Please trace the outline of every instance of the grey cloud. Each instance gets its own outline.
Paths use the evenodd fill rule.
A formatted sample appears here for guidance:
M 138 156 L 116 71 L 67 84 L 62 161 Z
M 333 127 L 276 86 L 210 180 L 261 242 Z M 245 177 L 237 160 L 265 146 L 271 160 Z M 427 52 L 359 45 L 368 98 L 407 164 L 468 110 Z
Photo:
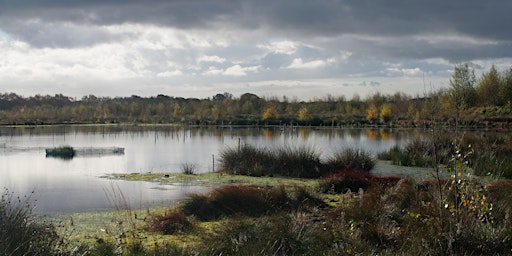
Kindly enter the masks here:
M 317 1 L 301 0 L 243 0 L 239 1 L 225 0 L 48 0 L 0 0 L 0 29 L 14 37 L 37 47 L 78 47 L 123 40 L 136 35 L 127 33 L 117 34 L 102 29 L 101 25 L 132 23 L 152 24 L 185 29 L 206 29 L 211 31 L 237 29 L 245 32 L 239 37 L 250 36 L 263 41 L 275 38 L 282 38 L 310 43 L 321 48 L 303 46 L 292 56 L 270 53 L 266 55 L 253 45 L 240 45 L 216 50 L 208 54 L 220 56 L 229 60 L 224 65 L 230 65 L 238 61 L 246 61 L 247 56 L 262 54 L 261 58 L 245 64 L 274 68 L 286 66 L 297 56 L 305 60 L 325 59 L 340 50 L 353 52 L 350 65 L 337 66 L 346 73 L 356 72 L 356 68 L 369 64 L 358 64 L 357 60 L 378 62 L 390 58 L 399 59 L 415 59 L 442 58 L 455 63 L 477 59 L 512 57 L 512 30 L 503 28 L 512 23 L 512 15 L 508 15 L 512 7 L 512 1 L 490 0 L 443 1 L 439 0 L 425 1 L 414 0 L 410 1 L 396 0 L 383 1 L 363 0 L 352 1 L 344 0 Z M 191 51 L 175 52 L 164 58 L 171 58 L 182 63 L 193 63 L 186 57 L 195 54 Z M 447 39 L 437 42 L 417 37 L 429 35 L 443 37 L 458 36 L 471 39 L 467 42 Z M 380 69 L 374 68 L 365 74 L 377 75 Z M 303 72 L 297 75 L 306 77 L 312 74 Z M 162 53 L 158 52 L 148 56 L 157 57 Z M 487 42 L 482 44 L 471 42 L 471 40 Z M 325 72 L 340 72 L 332 69 Z M 164 59 L 155 63 L 163 63 Z
M 110 24 L 114 23 L 135 22 L 154 23 L 185 28 L 211 27 L 218 21 L 224 26 L 236 26 L 250 28 L 265 26 L 271 30 L 284 31 L 288 33 L 305 33 L 326 36 L 347 33 L 385 35 L 406 35 L 430 32 L 457 33 L 472 35 L 476 37 L 510 40 L 512 31 L 502 28 L 512 22 L 512 16 L 508 14 L 512 8 L 512 1 L 491 0 L 445 1 L 438 0 L 426 1 L 377 1 L 369 0 L 347 1 L 342 0 L 324 1 L 292 0 L 275 1 L 271 0 L 246 0 L 238 1 L 218 0 L 214 1 L 200 0 L 193 1 L 181 0 L 168 1 L 162 0 L 147 0 L 143 1 L 131 0 L 53 0 L 47 1 L 25 0 L 0 0 L 0 5 L 4 10 L 2 15 L 14 14 L 27 17 L 42 16 L 48 20 L 70 20 L 76 22 L 85 21 Z
M 110 34 L 98 28 L 87 28 L 88 25 L 105 25 L 129 23 L 143 23 L 187 29 L 197 29 L 222 30 L 235 28 L 245 30 L 246 36 L 252 31 L 263 30 L 266 37 L 280 37 L 312 42 L 318 38 L 317 45 L 325 45 L 327 53 L 341 49 L 353 52 L 352 58 L 364 56 L 374 56 L 378 58 L 443 58 L 455 63 L 474 59 L 512 57 L 512 30 L 503 29 L 505 25 L 512 24 L 512 15 L 508 14 L 512 7 L 512 1 L 489 0 L 445 1 L 438 0 L 428 1 L 373 1 L 369 0 L 347 1 L 342 0 L 324 1 L 292 0 L 275 1 L 271 0 L 244 0 L 240 1 L 218 0 L 214 1 L 202 0 L 148 0 L 144 1 L 130 0 L 49 0 L 45 1 L 27 0 L 0 0 L 0 29 L 36 47 L 75 47 L 124 39 L 121 35 Z M 494 42 L 493 44 L 476 45 L 469 42 L 450 41 L 432 42 L 415 38 L 420 35 L 453 36 L 461 36 L 476 40 L 486 40 Z M 304 58 L 326 57 L 319 49 L 303 47 L 297 52 Z M 268 56 L 267 60 L 279 60 L 277 56 Z M 243 53 L 248 54 L 254 50 L 246 47 Z M 27 20 L 38 20 L 39 23 L 27 24 Z M 373 37 L 369 41 L 363 37 Z M 226 54 L 235 55 L 226 50 Z
M 38 20 L 34 20 L 21 23 L 19 23 L 15 26 L 8 26 L 3 28 L 6 33 L 14 35 L 16 39 L 28 42 L 32 45 L 38 47 L 52 47 L 65 48 L 87 46 L 121 40 L 127 35 L 113 34 L 100 28 L 96 28 L 77 24 L 63 23 L 45 23 Z

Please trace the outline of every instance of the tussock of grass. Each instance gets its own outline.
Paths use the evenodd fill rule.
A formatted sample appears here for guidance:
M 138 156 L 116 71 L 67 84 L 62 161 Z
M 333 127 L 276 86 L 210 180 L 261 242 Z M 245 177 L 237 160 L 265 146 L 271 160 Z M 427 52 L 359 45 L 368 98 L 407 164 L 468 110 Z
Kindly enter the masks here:
M 375 165 L 375 160 L 371 154 L 367 151 L 350 148 L 340 151 L 336 151 L 333 155 L 329 157 L 325 165 L 330 172 L 341 171 L 370 171 Z
M 337 152 L 324 163 L 320 160 L 322 155 L 312 147 L 302 146 L 293 147 L 287 146 L 277 147 L 273 149 L 261 148 L 246 144 L 235 148 L 228 148 L 221 152 L 220 164 L 223 171 L 229 174 L 237 174 L 253 176 L 261 176 L 265 175 L 270 176 L 282 176 L 304 178 L 317 178 L 325 175 L 326 173 L 343 170 L 360 171 L 370 171 L 375 165 L 375 159 L 368 152 L 349 148 L 342 151 Z
M 197 165 L 196 165 L 192 163 L 183 163 L 181 166 L 181 173 L 187 175 L 191 175 L 195 174 L 197 169 Z
M 221 169 L 230 174 L 238 175 L 237 174 L 257 177 L 264 175 L 266 171 L 271 171 L 274 160 L 272 156 L 266 148 L 260 148 L 247 144 L 243 144 L 238 147 L 231 147 L 227 148 L 221 152 L 220 159 Z
M 301 146 L 296 147 L 284 146 L 279 148 L 274 153 L 270 153 L 275 156 L 273 169 L 273 173 L 280 175 L 291 177 L 310 178 L 315 178 L 322 175 L 323 166 L 320 160 L 320 153 L 311 147 Z

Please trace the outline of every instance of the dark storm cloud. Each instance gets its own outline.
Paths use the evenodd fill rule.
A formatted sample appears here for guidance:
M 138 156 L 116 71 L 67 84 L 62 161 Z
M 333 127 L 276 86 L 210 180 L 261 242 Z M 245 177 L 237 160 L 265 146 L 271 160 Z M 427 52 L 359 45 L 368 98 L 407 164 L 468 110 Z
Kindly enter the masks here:
M 59 21 L 66 20 L 74 22 L 91 22 L 101 24 L 113 24 L 126 22 L 163 24 L 181 28 L 208 28 L 219 22 L 225 25 L 253 28 L 265 26 L 273 30 L 314 34 L 326 36 L 348 33 L 380 35 L 406 35 L 430 32 L 458 33 L 499 40 L 510 40 L 512 31 L 504 28 L 512 22 L 512 15 L 508 15 L 512 7 L 512 1 L 493 0 L 487 1 L 476 0 L 458 1 L 405 1 L 401 0 L 383 1 L 364 0 L 352 1 L 333 0 L 327 1 L 287 0 L 283 1 L 263 0 L 244 0 L 240 1 L 218 0 L 213 1 L 205 0 L 138 0 L 39 0 L 0 0 L 1 16 L 7 15 L 11 18 L 39 18 L 50 21 L 55 20 Z
M 131 24 L 150 24 L 181 29 L 226 30 L 235 29 L 251 33 L 260 33 L 267 38 L 278 37 L 310 42 L 316 38 L 324 41 L 317 44 L 332 50 L 341 49 L 353 52 L 354 56 L 363 55 L 385 58 L 442 58 L 451 62 L 470 61 L 476 59 L 512 57 L 512 30 L 506 28 L 512 21 L 512 15 L 508 15 L 512 7 L 512 1 L 490 0 L 443 1 L 439 0 L 425 1 L 406 1 L 400 0 L 378 1 L 369 0 L 347 1 L 338 0 L 320 1 L 296 0 L 244 0 L 238 1 L 224 0 L 32 0 L 0 0 L 0 29 L 17 39 L 24 41 L 35 47 L 59 47 L 70 48 L 122 40 L 134 35 L 113 33 L 103 29 L 102 25 Z M 462 38 L 468 40 L 428 40 L 430 36 Z

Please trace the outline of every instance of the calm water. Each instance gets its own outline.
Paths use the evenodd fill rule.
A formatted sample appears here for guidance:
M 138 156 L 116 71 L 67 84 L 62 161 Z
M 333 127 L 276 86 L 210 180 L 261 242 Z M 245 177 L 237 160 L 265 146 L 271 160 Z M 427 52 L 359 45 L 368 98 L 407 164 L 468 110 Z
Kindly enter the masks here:
M 401 130 L 333 129 L 288 129 L 270 128 L 266 129 L 248 128 L 189 128 L 161 126 L 67 126 L 66 127 L 0 128 L 0 186 L 22 195 L 29 194 L 34 190 L 33 199 L 37 200 L 35 212 L 47 214 L 66 212 L 98 211 L 112 209 L 112 193 L 120 191 L 134 209 L 142 208 L 152 205 L 172 202 L 182 199 L 190 192 L 206 192 L 209 188 L 199 187 L 162 185 L 146 182 L 122 181 L 112 181 L 100 177 L 112 173 L 180 172 L 181 164 L 190 163 L 197 165 L 197 172 L 210 172 L 217 167 L 216 159 L 224 147 L 235 147 L 240 143 L 249 143 L 268 147 L 284 145 L 305 145 L 315 147 L 325 157 L 335 150 L 347 147 L 363 148 L 376 153 L 386 150 L 398 143 L 404 143 L 410 138 L 419 134 L 421 130 Z M 45 157 L 45 148 L 55 147 L 69 145 L 75 148 L 123 147 L 126 151 L 121 155 L 79 155 L 70 160 Z

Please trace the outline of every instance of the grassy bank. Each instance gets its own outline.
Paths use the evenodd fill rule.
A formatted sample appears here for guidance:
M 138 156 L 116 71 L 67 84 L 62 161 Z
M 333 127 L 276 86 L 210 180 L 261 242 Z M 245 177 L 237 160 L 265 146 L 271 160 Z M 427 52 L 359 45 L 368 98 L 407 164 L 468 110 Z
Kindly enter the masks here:
M 260 186 L 246 182 L 235 185 L 222 185 L 206 194 L 194 195 L 174 207 L 135 211 L 127 207 L 119 207 L 116 212 L 60 216 L 59 231 L 77 251 L 81 250 L 86 255 L 307 255 L 441 255 L 508 255 L 512 249 L 512 220 L 509 216 L 512 206 L 512 183 L 505 181 L 482 182 L 475 178 L 465 169 L 461 169 L 462 175 L 445 179 L 420 179 L 378 176 L 362 172 L 341 172 L 325 178 L 312 181 L 309 186 L 296 185 L 294 178 L 287 186 L 280 184 Z

